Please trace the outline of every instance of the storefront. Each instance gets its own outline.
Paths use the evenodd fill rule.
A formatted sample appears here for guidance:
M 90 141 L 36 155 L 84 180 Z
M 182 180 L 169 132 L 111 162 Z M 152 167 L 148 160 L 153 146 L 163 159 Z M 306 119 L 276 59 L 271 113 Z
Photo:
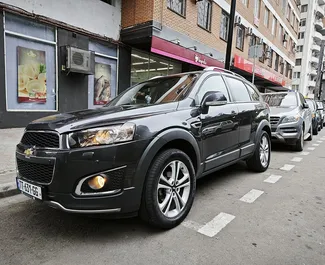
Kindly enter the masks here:
M 6 56 L 0 57 L 0 128 L 23 127 L 29 122 L 35 119 L 58 112 L 65 112 L 83 109 L 100 107 L 117 95 L 118 89 L 119 45 L 106 41 L 100 41 L 76 32 L 57 27 L 15 14 L 3 12 L 1 18 L 0 51 Z M 70 46 L 80 49 L 80 60 L 89 60 L 93 65 L 92 72 L 82 73 L 77 71 L 69 72 L 65 70 L 67 58 L 65 51 Z

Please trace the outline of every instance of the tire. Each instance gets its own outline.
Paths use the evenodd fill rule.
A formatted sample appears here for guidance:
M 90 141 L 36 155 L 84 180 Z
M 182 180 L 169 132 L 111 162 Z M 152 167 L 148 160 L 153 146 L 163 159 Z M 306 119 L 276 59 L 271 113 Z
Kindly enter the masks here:
M 303 151 L 304 141 L 304 130 L 302 127 L 299 139 L 297 141 L 295 146 L 293 146 L 293 150 L 296 151 Z
M 315 129 L 313 129 L 313 135 L 318 135 L 318 130 L 317 125 Z
M 175 227 L 181 223 L 187 216 L 192 206 L 194 200 L 196 188 L 196 182 L 195 171 L 191 160 L 185 153 L 177 149 L 167 149 L 169 150 L 162 151 L 154 160 L 147 174 L 142 197 L 142 201 L 140 209 L 140 216 L 143 220 L 156 227 L 164 229 L 170 229 Z M 172 177 L 172 171 L 178 166 L 179 168 L 179 174 L 176 179 L 177 181 L 184 180 L 176 186 L 175 178 Z M 188 178 L 184 179 L 188 172 Z M 157 188 L 159 183 L 161 188 Z M 185 205 L 181 202 L 185 202 Z M 184 187 L 180 186 L 187 185 Z
M 265 131 L 262 131 L 262 133 L 256 144 L 255 152 L 254 152 L 253 156 L 246 161 L 248 168 L 256 172 L 263 172 L 267 170 L 269 166 L 271 157 L 271 142 L 269 134 Z M 265 155 L 262 157 L 263 153 Z
M 312 124 L 309 130 L 309 134 L 311 135 L 307 138 L 307 141 L 312 141 L 313 137 L 313 127 Z

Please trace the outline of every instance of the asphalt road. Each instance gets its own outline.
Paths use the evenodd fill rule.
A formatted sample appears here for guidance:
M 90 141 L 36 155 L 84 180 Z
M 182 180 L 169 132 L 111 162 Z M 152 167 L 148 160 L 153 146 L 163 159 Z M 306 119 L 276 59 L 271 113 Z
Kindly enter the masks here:
M 136 218 L 132 219 L 113 221 L 63 213 L 39 204 L 20 195 L 0 200 L 0 264 L 24 265 L 83 264 L 91 265 L 108 264 L 202 264 L 285 265 L 325 265 L 325 130 L 311 142 L 305 142 L 304 153 L 298 153 L 281 146 L 273 146 L 271 166 L 267 172 L 260 174 L 252 173 L 241 163 L 213 174 L 198 182 L 196 199 L 190 214 L 182 225 L 170 231 L 159 231 L 149 227 Z

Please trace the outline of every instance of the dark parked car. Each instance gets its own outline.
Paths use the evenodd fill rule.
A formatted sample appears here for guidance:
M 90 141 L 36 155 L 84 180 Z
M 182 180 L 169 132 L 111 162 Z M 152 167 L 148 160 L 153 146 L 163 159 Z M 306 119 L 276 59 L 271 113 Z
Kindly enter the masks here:
M 319 130 L 323 129 L 324 123 L 324 107 L 323 102 L 319 101 L 316 101 L 317 107 L 317 112 L 319 115 Z
M 21 191 L 55 208 L 72 213 L 110 213 L 112 217 L 133 216 L 138 214 L 150 223 L 162 228 L 171 228 L 179 224 L 189 212 L 194 199 L 196 187 L 196 179 L 244 159 L 251 170 L 262 172 L 268 168 L 270 161 L 270 142 L 271 130 L 269 120 L 269 109 L 262 99 L 257 89 L 243 78 L 230 72 L 216 68 L 208 68 L 202 71 L 155 78 L 138 84 L 125 91 L 102 108 L 55 115 L 37 120 L 29 124 L 17 148 L 16 154 L 18 171 L 17 184 Z
M 318 135 L 319 126 L 319 115 L 317 111 L 317 106 L 315 101 L 307 98 L 306 101 L 309 106 L 310 109 L 312 114 L 312 129 L 313 135 Z
M 312 115 L 308 105 L 304 97 L 299 92 L 282 92 L 280 93 L 268 93 L 263 95 L 265 102 L 269 104 L 271 116 L 272 140 L 284 143 L 293 146 L 294 150 L 302 152 L 305 139 L 312 140 Z

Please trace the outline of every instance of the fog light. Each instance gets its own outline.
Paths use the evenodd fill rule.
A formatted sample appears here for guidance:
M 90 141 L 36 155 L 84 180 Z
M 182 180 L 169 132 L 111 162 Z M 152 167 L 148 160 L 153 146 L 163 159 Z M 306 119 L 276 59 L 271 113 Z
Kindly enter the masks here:
M 107 177 L 99 176 L 101 175 L 93 177 L 88 181 L 88 183 L 89 187 L 93 189 L 94 190 L 98 190 L 104 187 L 105 184 L 107 179 L 105 178 Z

